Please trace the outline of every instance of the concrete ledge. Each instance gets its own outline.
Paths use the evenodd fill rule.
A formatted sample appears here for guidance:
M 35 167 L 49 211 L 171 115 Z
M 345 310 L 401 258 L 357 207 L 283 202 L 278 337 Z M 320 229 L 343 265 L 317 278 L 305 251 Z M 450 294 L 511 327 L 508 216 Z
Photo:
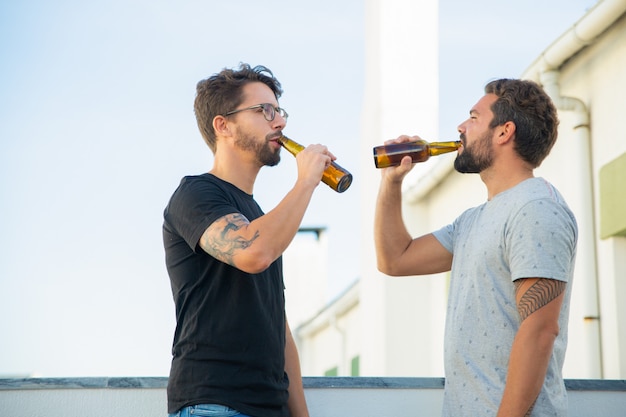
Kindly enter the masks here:
M 168 377 L 78 377 L 76 378 L 8 378 L 0 379 L 0 390 L 68 389 L 101 388 L 130 389 L 166 389 Z M 417 377 L 303 377 L 304 388 L 319 389 L 423 389 L 443 389 L 445 378 Z M 566 379 L 565 384 L 568 391 L 621 391 L 626 392 L 626 380 L 571 379 Z
M 12 378 L 0 379 L 0 416 L 23 417 L 81 417 L 87 415 L 91 417 L 127 416 L 140 417 L 165 417 L 167 377 L 90 377 L 86 378 Z M 443 400 L 444 378 L 396 377 L 304 377 L 303 382 L 311 416 L 338 417 L 400 417 L 404 416 L 427 417 L 439 417 Z M 626 380 L 566 380 L 569 397 L 569 417 L 624 417 L 626 408 Z
M 334 388 L 339 389 L 343 388 L 356 389 L 360 388 L 375 389 L 443 389 L 444 385 L 444 378 L 408 377 L 303 377 L 303 383 L 305 388 L 325 388 L 323 389 Z
M 600 380 L 578 379 L 569 379 L 564 381 L 567 391 L 621 391 L 626 392 L 626 380 Z
M 139 388 L 153 388 L 162 389 L 166 388 L 168 379 L 167 377 L 80 377 L 78 378 L 12 378 L 0 379 L 0 390 L 26 390 L 49 389 L 81 389 L 126 388 L 136 389 Z

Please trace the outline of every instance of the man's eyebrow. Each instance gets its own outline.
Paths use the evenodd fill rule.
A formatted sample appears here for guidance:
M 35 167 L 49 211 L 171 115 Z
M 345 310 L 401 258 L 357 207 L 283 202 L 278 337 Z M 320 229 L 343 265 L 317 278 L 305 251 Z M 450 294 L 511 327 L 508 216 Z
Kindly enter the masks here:
M 469 112 L 470 115 L 477 115 L 480 113 L 475 109 L 471 109 Z

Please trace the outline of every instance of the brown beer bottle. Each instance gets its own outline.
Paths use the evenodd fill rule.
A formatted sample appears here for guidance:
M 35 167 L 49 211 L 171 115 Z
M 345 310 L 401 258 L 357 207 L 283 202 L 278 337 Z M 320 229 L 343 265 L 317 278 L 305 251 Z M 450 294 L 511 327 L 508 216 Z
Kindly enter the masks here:
M 461 141 L 433 142 L 430 143 L 423 140 L 412 142 L 398 143 L 379 146 L 373 148 L 374 161 L 377 168 L 383 168 L 400 165 L 402 159 L 406 156 L 410 156 L 413 163 L 422 162 L 429 160 L 430 156 L 434 156 L 455 151 L 461 147 Z
M 322 177 L 322 181 L 334 190 L 341 193 L 348 189 L 352 182 L 352 174 L 333 161 L 325 170 Z M 282 137 L 278 139 L 279 143 L 294 156 L 304 149 L 305 147 L 283 135 Z

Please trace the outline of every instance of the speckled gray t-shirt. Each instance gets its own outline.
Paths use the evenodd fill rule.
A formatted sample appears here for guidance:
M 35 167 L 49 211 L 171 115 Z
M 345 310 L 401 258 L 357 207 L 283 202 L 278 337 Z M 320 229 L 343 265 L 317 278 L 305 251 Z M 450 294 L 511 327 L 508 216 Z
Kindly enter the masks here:
M 567 412 L 567 399 L 561 371 L 567 343 L 567 326 L 578 230 L 574 216 L 556 188 L 542 178 L 531 178 L 497 195 L 490 201 L 466 211 L 451 224 L 435 232 L 435 236 L 444 247 L 454 255 L 445 330 L 445 351 L 444 355 L 446 378 L 443 412 L 443 417 L 482 416 L 495 416 L 502 397 L 511 347 L 521 321 L 515 303 L 514 280 L 521 278 L 541 277 L 569 282 L 559 319 L 560 333 L 555 343 L 545 382 L 531 416 L 565 416 Z

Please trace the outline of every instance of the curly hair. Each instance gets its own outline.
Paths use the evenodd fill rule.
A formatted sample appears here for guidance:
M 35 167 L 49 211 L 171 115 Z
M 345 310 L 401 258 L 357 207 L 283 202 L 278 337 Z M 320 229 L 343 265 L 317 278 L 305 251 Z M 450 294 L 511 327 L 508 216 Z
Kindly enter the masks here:
M 225 68 L 220 72 L 198 82 L 196 88 L 196 97 L 194 103 L 194 111 L 199 129 L 205 141 L 214 154 L 216 147 L 216 136 L 213 127 L 213 120 L 216 116 L 224 114 L 238 107 L 243 102 L 243 87 L 247 84 L 253 82 L 262 82 L 272 90 L 277 99 L 282 95 L 282 88 L 280 83 L 269 69 L 261 65 L 252 67 L 248 64 L 241 63 L 238 69 L 229 69 Z
M 491 123 L 491 128 L 504 124 L 508 121 L 512 121 L 516 125 L 515 142 L 515 149 L 520 157 L 534 168 L 538 167 L 549 153 L 557 139 L 559 122 L 556 108 L 550 98 L 538 84 L 530 80 L 507 79 L 500 79 L 489 82 L 485 87 L 484 92 L 494 94 L 499 97 L 491 107 L 494 117 Z

